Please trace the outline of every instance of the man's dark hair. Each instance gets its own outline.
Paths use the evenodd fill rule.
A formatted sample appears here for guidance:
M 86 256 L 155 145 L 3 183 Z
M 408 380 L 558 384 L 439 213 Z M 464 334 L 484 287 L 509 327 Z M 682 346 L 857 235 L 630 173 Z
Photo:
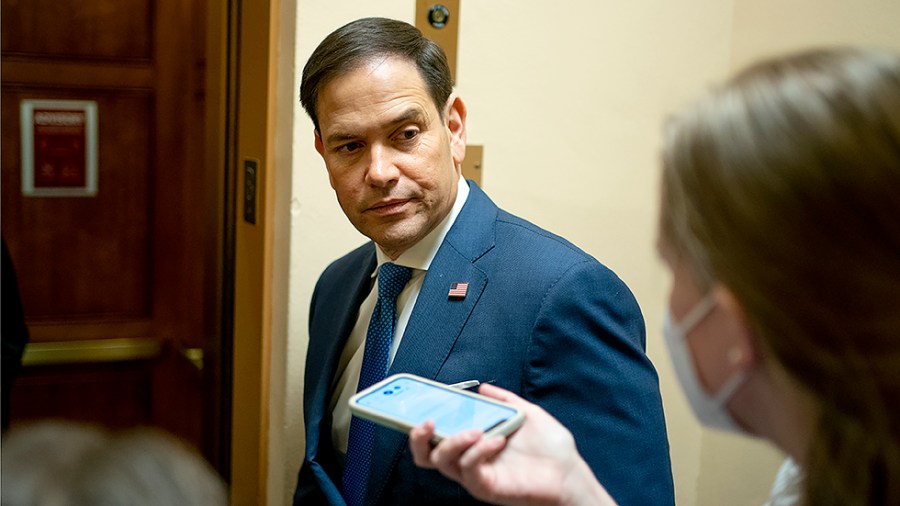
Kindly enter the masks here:
M 347 24 L 328 35 L 318 46 L 304 67 L 300 90 L 300 101 L 314 123 L 315 129 L 319 132 L 319 124 L 316 106 L 319 92 L 330 80 L 356 69 L 371 60 L 377 58 L 398 57 L 408 60 L 416 66 L 439 112 L 443 116 L 443 107 L 452 91 L 453 83 L 445 53 L 436 43 L 424 37 L 418 29 L 407 23 L 390 19 L 373 17 L 360 19 Z

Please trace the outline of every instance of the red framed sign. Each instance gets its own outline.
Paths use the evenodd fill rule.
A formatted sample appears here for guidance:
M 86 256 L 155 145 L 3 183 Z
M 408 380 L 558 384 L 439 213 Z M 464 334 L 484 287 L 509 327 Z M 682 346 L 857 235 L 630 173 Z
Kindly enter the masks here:
M 23 100 L 20 106 L 22 162 L 22 194 L 28 196 L 75 197 L 96 195 L 98 186 L 97 175 L 97 103 L 92 101 L 62 100 Z

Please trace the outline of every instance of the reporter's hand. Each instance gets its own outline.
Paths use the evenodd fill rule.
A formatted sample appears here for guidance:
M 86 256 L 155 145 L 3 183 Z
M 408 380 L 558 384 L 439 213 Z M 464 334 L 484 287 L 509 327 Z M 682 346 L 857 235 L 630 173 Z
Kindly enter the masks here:
M 467 431 L 446 439 L 434 447 L 430 442 L 434 434 L 434 423 L 429 421 L 412 429 L 410 433 L 410 445 L 415 463 L 420 467 L 436 469 L 449 478 L 458 482 L 479 500 L 500 504 L 519 505 L 569 504 L 614 505 L 615 503 L 595 477 L 578 452 L 572 434 L 554 418 L 541 408 L 503 389 L 484 383 L 478 391 L 482 394 L 524 409 L 525 419 L 521 427 L 507 438 L 496 436 L 484 438 L 481 431 Z

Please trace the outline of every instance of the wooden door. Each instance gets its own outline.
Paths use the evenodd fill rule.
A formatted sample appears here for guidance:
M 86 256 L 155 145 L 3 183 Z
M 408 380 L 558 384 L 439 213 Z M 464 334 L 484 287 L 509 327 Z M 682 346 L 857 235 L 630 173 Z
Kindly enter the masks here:
M 2 221 L 2 232 L 16 269 L 30 340 L 24 367 L 12 390 L 11 423 L 52 416 L 98 422 L 115 428 L 149 424 L 165 428 L 195 444 L 219 467 L 221 434 L 219 349 L 222 176 L 205 158 L 205 0 L 2 0 Z M 21 171 L 23 154 L 20 127 L 20 105 L 23 100 L 80 100 L 97 104 L 97 192 L 91 196 L 23 196 Z

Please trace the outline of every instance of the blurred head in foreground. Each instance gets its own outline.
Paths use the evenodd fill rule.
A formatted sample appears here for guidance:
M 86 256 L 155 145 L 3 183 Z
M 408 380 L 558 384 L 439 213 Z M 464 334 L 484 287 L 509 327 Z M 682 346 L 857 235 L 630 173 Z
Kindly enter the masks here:
M 673 359 L 691 403 L 701 420 L 718 427 L 730 425 L 771 440 L 802 463 L 806 473 L 806 504 L 900 504 L 900 149 L 900 56 L 879 50 L 833 49 L 813 51 L 756 64 L 672 119 L 666 127 L 659 250 L 674 274 L 667 339 L 674 346 Z
M 159 430 L 146 428 L 115 432 L 80 424 L 52 421 L 16 428 L 4 437 L 2 444 L 2 505 L 7 506 L 73 506 L 78 505 L 101 506 L 125 505 L 140 506 L 173 505 L 227 505 L 227 495 L 223 481 L 205 460 L 179 440 Z

